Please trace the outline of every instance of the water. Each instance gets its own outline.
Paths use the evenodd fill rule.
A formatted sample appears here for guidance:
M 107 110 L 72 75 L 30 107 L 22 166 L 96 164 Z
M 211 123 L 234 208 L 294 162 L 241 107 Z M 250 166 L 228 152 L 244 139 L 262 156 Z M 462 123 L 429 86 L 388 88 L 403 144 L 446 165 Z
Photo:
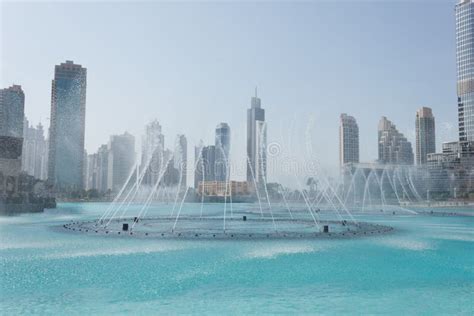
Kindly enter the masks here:
M 385 314 L 402 315 L 460 314 L 473 315 L 474 308 L 474 217 L 440 217 L 403 214 L 393 216 L 377 214 L 355 216 L 357 220 L 371 221 L 396 227 L 395 233 L 367 238 L 339 240 L 205 241 L 142 240 L 81 235 L 59 232 L 53 227 L 73 220 L 90 220 L 100 217 L 108 205 L 104 203 L 60 204 L 56 210 L 16 217 L 0 218 L 0 314 L 137 314 L 276 314 L 308 313 L 329 314 Z M 148 214 L 169 214 L 172 204 L 151 207 Z M 199 215 L 201 204 L 184 204 L 183 214 L 194 209 Z M 210 212 L 222 212 L 223 205 L 210 204 L 203 207 Z M 242 204 L 234 204 L 234 211 L 248 207 Z

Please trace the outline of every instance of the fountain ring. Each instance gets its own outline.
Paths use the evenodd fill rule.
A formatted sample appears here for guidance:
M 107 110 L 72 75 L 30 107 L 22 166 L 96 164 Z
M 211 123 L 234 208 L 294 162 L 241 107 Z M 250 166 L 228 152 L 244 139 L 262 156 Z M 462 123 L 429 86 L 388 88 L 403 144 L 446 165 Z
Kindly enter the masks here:
M 175 217 L 163 217 L 130 218 L 114 219 L 107 221 L 91 221 L 73 222 L 62 225 L 63 229 L 69 232 L 80 233 L 91 235 L 142 238 L 169 239 L 185 239 L 232 240 L 247 239 L 251 240 L 260 239 L 297 239 L 340 238 L 351 238 L 390 233 L 394 229 L 388 226 L 372 223 L 329 220 L 322 220 L 318 222 L 306 219 L 292 219 L 257 217 L 249 217 L 245 216 L 237 218 L 209 217 L 187 216 L 180 217 L 178 222 Z

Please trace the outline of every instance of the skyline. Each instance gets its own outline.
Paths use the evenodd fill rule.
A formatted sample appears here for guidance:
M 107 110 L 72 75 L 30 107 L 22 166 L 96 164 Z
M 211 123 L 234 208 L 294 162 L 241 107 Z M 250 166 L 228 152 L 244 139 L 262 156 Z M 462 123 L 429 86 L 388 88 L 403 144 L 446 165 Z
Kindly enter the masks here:
M 431 107 L 437 119 L 437 145 L 444 141 L 457 141 L 455 44 L 453 2 L 429 5 L 398 3 L 369 5 L 362 3 L 346 5 L 363 13 L 357 17 L 344 15 L 344 25 L 325 31 L 318 28 L 319 24 L 332 25 L 329 20 L 338 13 L 337 6 L 329 3 L 289 4 L 219 4 L 151 4 L 129 5 L 93 4 L 96 12 L 88 14 L 92 23 L 84 26 L 86 33 L 99 25 L 96 20 L 108 7 L 107 17 L 111 17 L 110 30 L 97 29 L 98 34 L 111 34 L 106 42 L 116 49 L 118 37 L 112 28 L 117 25 L 117 13 L 127 10 L 127 17 L 140 13 L 143 17 L 142 26 L 132 23 L 126 37 L 141 54 L 162 53 L 143 60 L 151 67 L 140 77 L 137 60 L 121 65 L 119 54 L 129 55 L 133 51 L 128 44 L 115 54 L 105 54 L 111 50 L 105 46 L 103 53 L 77 47 L 87 42 L 82 35 L 77 44 L 73 40 L 79 29 L 69 27 L 71 41 L 65 36 L 63 45 L 51 47 L 60 51 L 21 59 L 33 49 L 16 50 L 23 45 L 50 47 L 43 41 L 41 30 L 52 26 L 49 21 L 45 26 L 35 25 L 35 30 L 31 29 L 33 22 L 71 6 L 73 14 L 87 13 L 89 4 L 57 4 L 50 6 L 27 4 L 2 4 L 3 45 L 2 54 L 2 86 L 21 83 L 26 95 L 26 116 L 35 125 L 42 116 L 42 124 L 49 126 L 44 117 L 49 115 L 50 89 L 43 88 L 51 83 L 53 65 L 71 59 L 88 69 L 88 88 L 86 118 L 86 150 L 93 153 L 114 134 L 131 133 L 139 140 L 144 133 L 144 125 L 157 118 L 163 127 L 163 133 L 170 142 L 179 133 L 186 134 L 190 149 L 203 139 L 205 143 L 212 143 L 214 126 L 220 122 L 227 122 L 233 131 L 231 156 L 234 161 L 245 161 L 245 114 L 254 86 L 258 85 L 268 124 L 268 144 L 275 142 L 285 145 L 286 139 L 281 139 L 282 129 L 295 124 L 292 139 L 304 138 L 306 130 L 311 129 L 312 146 L 322 164 L 337 168 L 339 115 L 344 112 L 355 117 L 360 127 L 361 161 L 374 161 L 377 157 L 377 123 L 381 116 L 387 116 L 415 146 L 415 113 L 422 106 Z M 167 42 L 162 33 L 150 38 L 151 44 L 131 37 L 134 30 L 144 30 L 153 24 L 152 18 L 165 12 L 172 14 L 164 20 L 169 23 L 176 11 L 183 14 L 171 26 L 180 26 L 179 31 L 167 26 L 165 31 L 178 36 Z M 239 17 L 238 21 L 248 21 L 238 26 L 250 28 L 257 26 L 247 39 L 240 32 L 234 42 L 212 27 L 221 26 L 233 36 L 236 29 L 224 19 L 230 16 Z M 27 17 L 35 13 L 28 26 L 9 27 L 19 11 Z M 431 12 L 423 16 L 423 27 L 413 28 L 414 18 L 421 8 Z M 25 31 L 36 31 L 30 44 L 14 42 Z M 180 55 L 171 60 L 171 53 L 199 44 L 190 56 Z M 375 44 L 380 32 L 393 38 L 378 49 Z M 190 24 L 183 24 L 187 17 L 193 17 L 203 28 L 192 30 Z M 407 15 L 407 24 L 391 25 L 401 15 Z M 296 153 L 305 151 L 304 142 L 292 144 Z M 317 36 L 312 45 L 298 31 Z M 213 41 L 220 44 L 213 55 L 206 55 Z M 245 18 L 243 14 L 250 7 L 254 8 L 254 16 Z M 317 43 L 327 43 L 328 52 L 320 52 Z M 380 78 L 376 73 L 394 73 L 393 78 Z M 423 36 L 423 47 L 414 46 L 414 40 Z M 320 23 L 308 20 L 313 14 L 321 15 Z M 205 71 L 201 79 L 196 71 L 182 72 L 187 68 Z M 127 74 L 126 78 L 116 78 L 116 68 Z M 113 119 L 101 124 L 107 113 L 114 113 Z M 398 61 L 405 60 L 408 64 L 387 62 L 398 55 Z M 276 73 L 264 74 L 266 67 L 274 67 Z M 404 39 L 402 33 L 411 27 L 413 32 Z M 319 53 L 319 58 L 307 58 L 312 52 Z M 235 56 L 231 50 L 240 46 L 239 55 Z M 231 67 L 232 57 L 236 57 L 237 67 Z M 357 26 L 356 30 L 344 28 L 352 23 Z M 338 39 L 345 31 L 350 32 L 345 39 Z M 184 30 L 190 43 L 183 42 Z M 367 111 L 361 112 L 360 106 L 367 105 Z M 338 94 L 341 85 L 347 93 Z M 67 21 L 60 15 L 59 25 Z M 206 113 L 206 117 L 194 118 L 201 113 Z M 206 31 L 210 33 L 209 40 L 204 39 Z M 347 52 L 355 57 L 347 61 Z M 215 79 L 203 80 L 206 74 Z M 192 115 L 175 115 L 184 111 Z M 30 79 L 27 69 L 34 70 Z M 330 65 L 325 64 L 331 54 Z M 320 135 L 331 135 L 330 140 Z M 146 53 L 146 48 L 152 48 L 152 52 Z M 172 66 L 163 65 L 170 60 Z M 166 42 L 173 47 L 166 49 Z M 158 41 L 164 47 L 156 47 Z M 395 47 L 401 51 L 392 52 Z M 412 45 L 403 45 L 407 41 Z
M 242 0 L 186 1 L 152 0 L 125 1 L 113 0 L 0 0 L 0 310 L 6 315 L 118 315 L 262 315 L 474 315 L 474 263 L 471 249 L 474 245 L 474 0 Z

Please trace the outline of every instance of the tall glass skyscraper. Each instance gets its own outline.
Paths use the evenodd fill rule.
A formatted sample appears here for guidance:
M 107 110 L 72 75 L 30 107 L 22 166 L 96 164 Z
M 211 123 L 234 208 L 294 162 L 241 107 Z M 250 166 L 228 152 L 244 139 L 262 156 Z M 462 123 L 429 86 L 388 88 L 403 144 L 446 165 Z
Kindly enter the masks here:
M 474 141 L 474 3 L 470 0 L 462 0 L 455 6 L 456 24 L 456 46 L 457 68 L 457 86 L 459 130 L 459 139 L 461 142 Z
M 216 157 L 215 176 L 217 181 L 227 181 L 228 175 L 229 166 L 230 142 L 230 126 L 226 123 L 220 123 L 215 130 L 215 143 L 216 151 L 215 153 Z
M 359 163 L 359 130 L 358 125 L 354 117 L 343 113 L 340 117 L 340 128 L 339 132 L 340 140 L 340 164 L 341 168 L 345 163 Z
M 71 61 L 67 61 L 55 66 L 55 74 L 52 82 L 50 135 L 48 167 L 48 179 L 55 184 L 56 189 L 60 190 L 83 189 L 84 151 L 85 119 L 86 101 L 87 69 Z
M 142 145 L 141 168 L 147 168 L 143 182 L 148 185 L 154 185 L 157 181 L 166 161 L 164 157 L 164 137 L 161 126 L 157 120 L 154 120 L 145 126 L 145 134 L 142 140 Z
M 108 180 L 107 180 L 109 187 L 112 191 L 119 191 L 125 183 L 131 172 L 135 162 L 135 137 L 127 132 L 121 135 L 114 135 L 110 137 L 110 141 L 108 147 L 109 154 L 108 161 Z
M 417 165 L 423 165 L 427 163 L 427 158 L 428 154 L 436 152 L 435 129 L 435 119 L 432 113 L 432 108 L 423 107 L 416 112 L 416 157 Z
M 205 181 L 215 181 L 215 166 L 216 148 L 214 145 L 206 146 L 201 142 L 199 146 L 195 147 L 195 165 L 194 186 L 197 190 L 200 182 Z
M 23 137 L 24 110 L 25 96 L 23 91 L 20 85 L 15 85 L 4 89 L 0 89 L 0 135 L 19 138 Z
M 174 166 L 181 176 L 181 186 L 179 189 L 183 188 L 186 189 L 187 185 L 187 140 L 184 134 L 178 134 L 177 137 L 176 142 Z
M 267 147 L 266 140 L 266 135 L 265 110 L 261 108 L 261 99 L 257 97 L 257 90 L 255 96 L 251 98 L 251 108 L 247 110 L 247 156 L 248 160 L 247 167 L 247 180 L 249 183 L 253 183 L 253 178 L 259 184 L 263 184 L 266 177 L 267 163 L 267 159 L 266 151 Z

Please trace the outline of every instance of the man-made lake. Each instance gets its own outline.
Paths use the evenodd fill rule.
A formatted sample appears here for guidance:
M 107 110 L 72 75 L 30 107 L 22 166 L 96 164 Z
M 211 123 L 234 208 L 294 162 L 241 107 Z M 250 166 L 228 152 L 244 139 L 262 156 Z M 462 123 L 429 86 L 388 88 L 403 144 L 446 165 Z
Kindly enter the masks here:
M 443 216 L 413 215 L 408 213 L 355 215 L 357 220 L 392 226 L 395 230 L 388 234 L 350 239 L 254 240 L 167 240 L 101 236 L 65 232 L 56 227 L 72 221 L 97 219 L 103 213 L 108 203 L 64 203 L 44 213 L 0 218 L 0 315 L 27 314 L 69 315 L 74 314 L 177 314 L 290 314 L 294 313 L 343 314 L 437 314 L 450 315 L 459 314 L 472 315 L 474 311 L 474 216 Z M 152 206 L 148 215 L 168 214 L 170 205 L 161 204 Z M 216 213 L 223 208 L 223 204 L 206 204 L 204 210 Z M 183 214 L 200 209 L 200 204 L 184 204 Z M 255 205 L 235 204 L 235 212 Z M 444 209 L 449 212 L 456 209 Z

